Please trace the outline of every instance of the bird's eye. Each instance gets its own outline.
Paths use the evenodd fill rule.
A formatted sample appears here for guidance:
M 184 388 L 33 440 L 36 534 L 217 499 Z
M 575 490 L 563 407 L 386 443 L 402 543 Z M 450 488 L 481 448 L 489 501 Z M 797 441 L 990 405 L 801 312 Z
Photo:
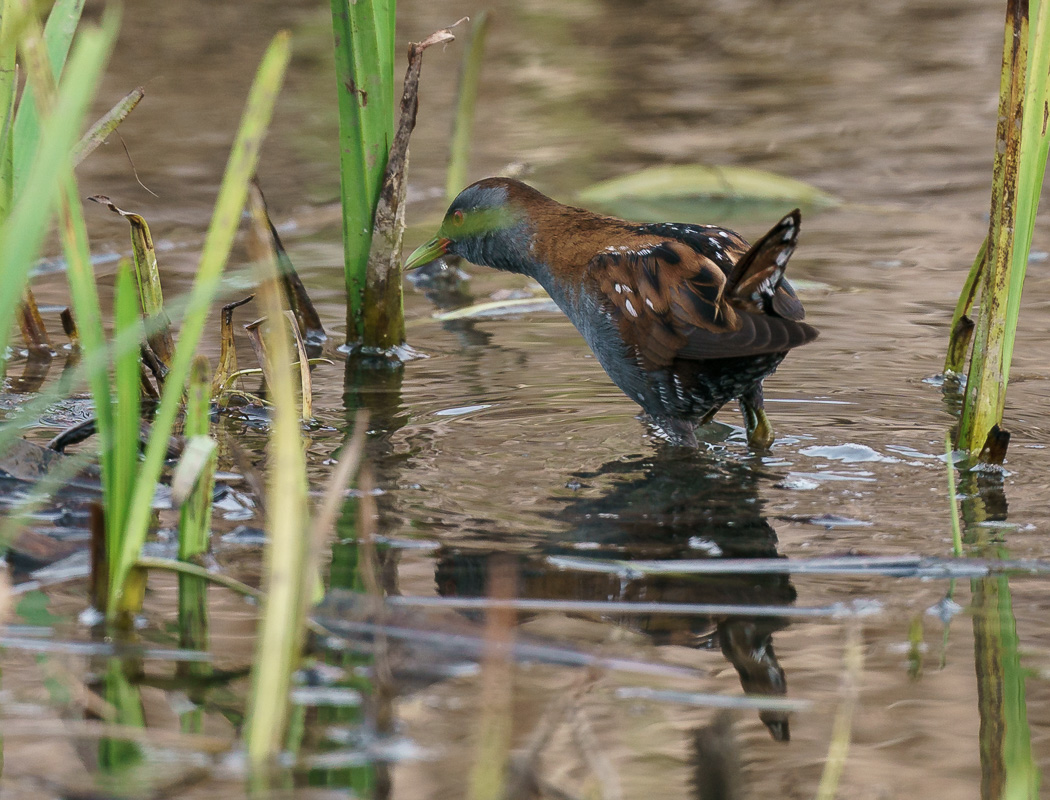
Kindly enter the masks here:
M 459 226 L 463 224 L 464 219 L 464 215 L 462 210 L 456 210 L 452 216 L 452 224 L 455 226 Z

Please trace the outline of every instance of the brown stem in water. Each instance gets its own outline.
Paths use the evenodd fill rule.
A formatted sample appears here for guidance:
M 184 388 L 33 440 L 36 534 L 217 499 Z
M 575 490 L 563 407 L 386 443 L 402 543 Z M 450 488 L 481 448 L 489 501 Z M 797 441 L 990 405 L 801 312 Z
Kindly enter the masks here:
M 455 41 L 450 29 L 442 29 L 420 42 L 409 45 L 409 62 L 400 107 L 400 119 L 390 152 L 383 183 L 373 219 L 373 240 L 366 273 L 364 313 L 364 346 L 370 350 L 389 351 L 402 345 L 405 340 L 401 270 L 404 223 L 404 207 L 409 139 L 415 126 L 418 109 L 418 89 L 423 53 L 430 46 Z

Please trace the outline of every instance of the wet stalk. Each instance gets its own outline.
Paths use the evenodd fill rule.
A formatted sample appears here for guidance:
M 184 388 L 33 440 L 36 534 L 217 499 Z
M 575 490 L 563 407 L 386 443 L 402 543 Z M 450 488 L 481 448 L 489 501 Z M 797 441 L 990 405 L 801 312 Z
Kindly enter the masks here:
M 976 326 L 957 446 L 985 460 L 1000 458 L 1006 447 L 989 448 L 999 438 L 1021 295 L 1050 140 L 1045 129 L 1044 109 L 1050 98 L 1050 10 L 1043 4 L 1009 0 L 1007 7 L 996 154 L 994 166 L 987 265 L 981 278 L 981 304 Z M 1029 9 L 1035 14 L 1030 28 Z
M 1014 614 L 1008 574 L 971 579 L 971 602 L 969 611 L 972 619 L 979 720 L 979 749 L 981 769 L 981 797 L 1014 800 L 1034 800 L 1038 795 L 1040 774 L 1032 753 L 1031 730 L 1028 724 L 1025 681 L 1029 674 L 1020 663 L 1021 646 Z M 1005 520 L 1006 514 L 1002 483 L 982 483 L 982 474 L 971 471 L 963 475 L 962 513 L 968 543 L 974 552 L 990 560 L 1008 558 L 1008 553 L 996 542 L 985 523 Z
M 18 86 L 18 74 L 16 66 L 16 47 L 10 33 L 14 8 L 13 0 L 0 0 L 0 225 L 6 220 L 11 210 L 13 195 L 13 126 Z

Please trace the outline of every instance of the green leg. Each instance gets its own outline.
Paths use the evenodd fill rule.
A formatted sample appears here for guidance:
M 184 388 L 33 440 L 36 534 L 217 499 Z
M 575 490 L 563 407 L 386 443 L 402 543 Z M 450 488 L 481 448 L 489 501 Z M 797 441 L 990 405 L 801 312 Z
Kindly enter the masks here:
M 752 390 L 739 398 L 739 403 L 744 416 L 748 445 L 756 449 L 768 449 L 773 444 L 775 437 L 773 428 L 764 410 L 764 403 L 761 383 Z

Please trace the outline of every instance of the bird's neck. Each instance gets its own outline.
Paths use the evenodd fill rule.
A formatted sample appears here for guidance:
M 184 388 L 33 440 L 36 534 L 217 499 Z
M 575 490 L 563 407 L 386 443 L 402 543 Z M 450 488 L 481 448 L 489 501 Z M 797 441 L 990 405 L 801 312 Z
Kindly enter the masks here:
M 525 274 L 535 279 L 551 293 L 554 284 L 576 286 L 581 281 L 587 266 L 596 254 L 608 245 L 611 238 L 628 234 L 635 229 L 627 223 L 579 208 L 563 205 L 540 194 L 523 217 L 522 236 L 512 237 L 513 246 L 501 248 L 504 253 L 513 256 L 501 264 L 491 264 L 497 268 Z

